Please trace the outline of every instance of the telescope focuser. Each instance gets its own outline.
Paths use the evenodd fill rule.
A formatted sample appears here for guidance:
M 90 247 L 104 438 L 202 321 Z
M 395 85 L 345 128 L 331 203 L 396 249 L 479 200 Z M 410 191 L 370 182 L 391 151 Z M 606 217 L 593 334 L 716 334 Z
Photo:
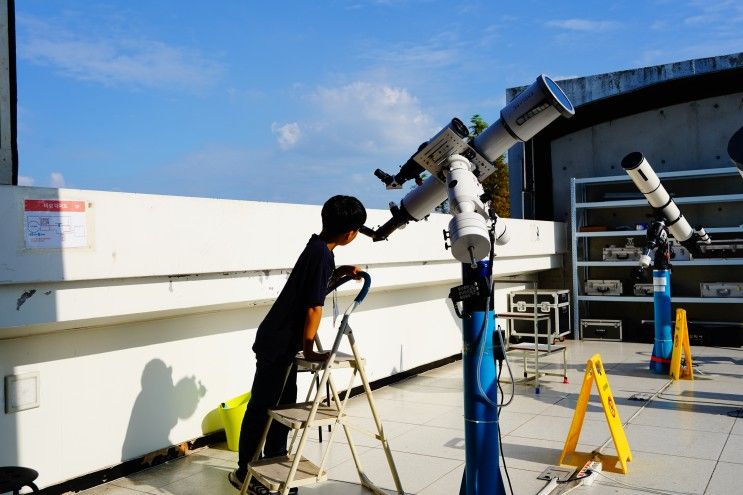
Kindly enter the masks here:
M 407 181 L 413 179 L 417 185 L 421 184 L 423 180 L 420 175 L 426 170 L 421 165 L 416 162 L 414 158 L 416 154 L 426 146 L 429 142 L 424 142 L 419 147 L 415 154 L 408 159 L 400 168 L 400 171 L 394 176 L 379 169 L 374 170 L 374 175 L 380 179 L 385 185 L 387 189 L 401 189 L 403 184 Z

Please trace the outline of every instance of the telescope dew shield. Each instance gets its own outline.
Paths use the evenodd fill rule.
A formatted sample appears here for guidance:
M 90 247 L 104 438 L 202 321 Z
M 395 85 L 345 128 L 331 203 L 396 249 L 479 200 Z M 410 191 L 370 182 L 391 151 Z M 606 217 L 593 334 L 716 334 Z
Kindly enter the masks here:
M 664 187 L 648 162 L 640 152 L 631 152 L 623 158 L 621 165 L 651 206 L 657 210 L 661 211 L 666 221 L 666 226 L 675 239 L 682 243 L 693 237 L 694 230 L 681 213 L 679 209 Z
M 573 117 L 575 111 L 573 105 L 563 91 L 550 77 L 541 74 L 533 84 L 519 94 L 501 111 L 499 120 L 484 131 L 474 140 L 473 147 L 489 160 L 493 162 L 514 144 L 519 141 L 526 141 L 530 139 L 561 115 L 567 118 Z
M 737 131 L 735 132 L 729 141 L 727 150 L 731 159 L 736 165 L 742 178 L 743 176 L 743 126 Z

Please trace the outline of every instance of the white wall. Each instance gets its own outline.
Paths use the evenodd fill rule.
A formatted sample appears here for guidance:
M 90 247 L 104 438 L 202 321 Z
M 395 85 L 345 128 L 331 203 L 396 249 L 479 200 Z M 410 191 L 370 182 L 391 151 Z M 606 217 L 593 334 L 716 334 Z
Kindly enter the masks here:
M 0 186 L 0 372 L 3 376 L 33 371 L 40 373 L 41 407 L 0 416 L 0 465 L 21 464 L 40 471 L 39 486 L 51 485 L 214 431 L 213 410 L 221 402 L 250 389 L 255 359 L 250 349 L 256 329 L 310 234 L 319 230 L 321 207 L 103 192 Z M 337 264 L 361 264 L 373 276 L 372 291 L 350 320 L 372 381 L 461 352 L 460 325 L 446 298 L 450 287 L 459 283 L 460 267 L 443 247 L 442 231 L 449 216 L 433 215 L 428 221 L 410 225 L 387 242 L 373 243 L 365 237 L 335 251 Z M 44 250 L 26 249 L 24 241 L 23 200 L 36 198 L 82 200 L 88 204 L 88 247 Z M 559 266 L 565 247 L 564 224 L 508 219 L 512 243 L 497 248 L 496 275 L 525 275 Z M 523 283 L 501 283 L 496 300 L 496 310 L 505 310 L 507 292 Z M 341 312 L 359 288 L 349 283 L 340 294 Z M 330 316 L 322 322 L 321 335 L 329 345 L 334 333 Z M 389 212 L 373 210 L 367 226 L 385 222 Z

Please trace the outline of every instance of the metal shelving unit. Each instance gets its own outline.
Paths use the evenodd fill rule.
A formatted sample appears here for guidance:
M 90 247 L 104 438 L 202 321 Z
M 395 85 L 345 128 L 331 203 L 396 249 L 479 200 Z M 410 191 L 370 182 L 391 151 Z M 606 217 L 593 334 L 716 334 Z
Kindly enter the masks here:
M 646 230 L 628 230 L 626 231 L 611 231 L 589 232 L 576 232 L 575 236 L 579 238 L 586 237 L 621 237 L 646 236 Z M 710 227 L 705 229 L 709 234 L 722 233 L 743 233 L 743 224 L 742 226 L 720 227 Z
M 653 296 L 606 296 L 582 294 L 583 282 L 592 268 L 637 267 L 637 261 L 600 261 L 588 259 L 589 243 L 593 240 L 607 240 L 614 238 L 643 237 L 647 232 L 643 229 L 631 229 L 583 232 L 578 231 L 585 221 L 591 211 L 611 209 L 650 208 L 645 199 L 623 199 L 600 201 L 586 201 L 588 187 L 614 186 L 618 184 L 631 182 L 628 175 L 571 179 L 571 222 L 573 297 L 573 320 L 574 338 L 580 338 L 581 303 L 629 303 L 652 304 Z M 699 179 L 733 177 L 740 182 L 738 170 L 731 167 L 677 172 L 657 173 L 661 179 Z M 736 203 L 743 203 L 743 194 L 728 194 L 674 196 L 674 201 L 680 205 L 702 205 Z M 743 266 L 743 258 L 728 259 L 706 258 L 687 261 L 672 261 L 673 267 L 679 269 L 678 273 L 683 274 L 686 267 L 696 267 Z M 673 303 L 701 305 L 715 304 L 728 305 L 743 304 L 743 298 L 697 297 L 682 297 L 673 296 Z M 715 226 L 705 226 L 706 231 L 711 234 L 734 234 L 743 233 L 743 222 L 739 225 Z M 739 218 L 722 218 L 725 223 L 743 221 L 743 213 Z
M 706 259 L 699 259 L 687 261 L 673 261 L 672 264 L 673 268 L 692 266 L 738 266 L 743 265 L 743 258 L 726 259 L 722 258 L 710 258 Z M 635 259 L 630 261 L 577 261 L 577 267 L 622 267 L 636 267 L 638 263 Z

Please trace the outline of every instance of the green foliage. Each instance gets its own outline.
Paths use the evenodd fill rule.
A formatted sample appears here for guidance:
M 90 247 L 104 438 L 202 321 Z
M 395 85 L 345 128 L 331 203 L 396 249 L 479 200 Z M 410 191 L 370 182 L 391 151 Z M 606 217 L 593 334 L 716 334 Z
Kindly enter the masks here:
M 509 180 L 508 167 L 505 161 L 505 156 L 499 156 L 495 163 L 496 171 L 484 180 L 482 184 L 484 190 L 498 216 L 503 217 L 510 217 L 510 203 Z M 470 118 L 470 130 L 473 137 L 478 135 L 488 127 L 488 123 L 477 113 Z

